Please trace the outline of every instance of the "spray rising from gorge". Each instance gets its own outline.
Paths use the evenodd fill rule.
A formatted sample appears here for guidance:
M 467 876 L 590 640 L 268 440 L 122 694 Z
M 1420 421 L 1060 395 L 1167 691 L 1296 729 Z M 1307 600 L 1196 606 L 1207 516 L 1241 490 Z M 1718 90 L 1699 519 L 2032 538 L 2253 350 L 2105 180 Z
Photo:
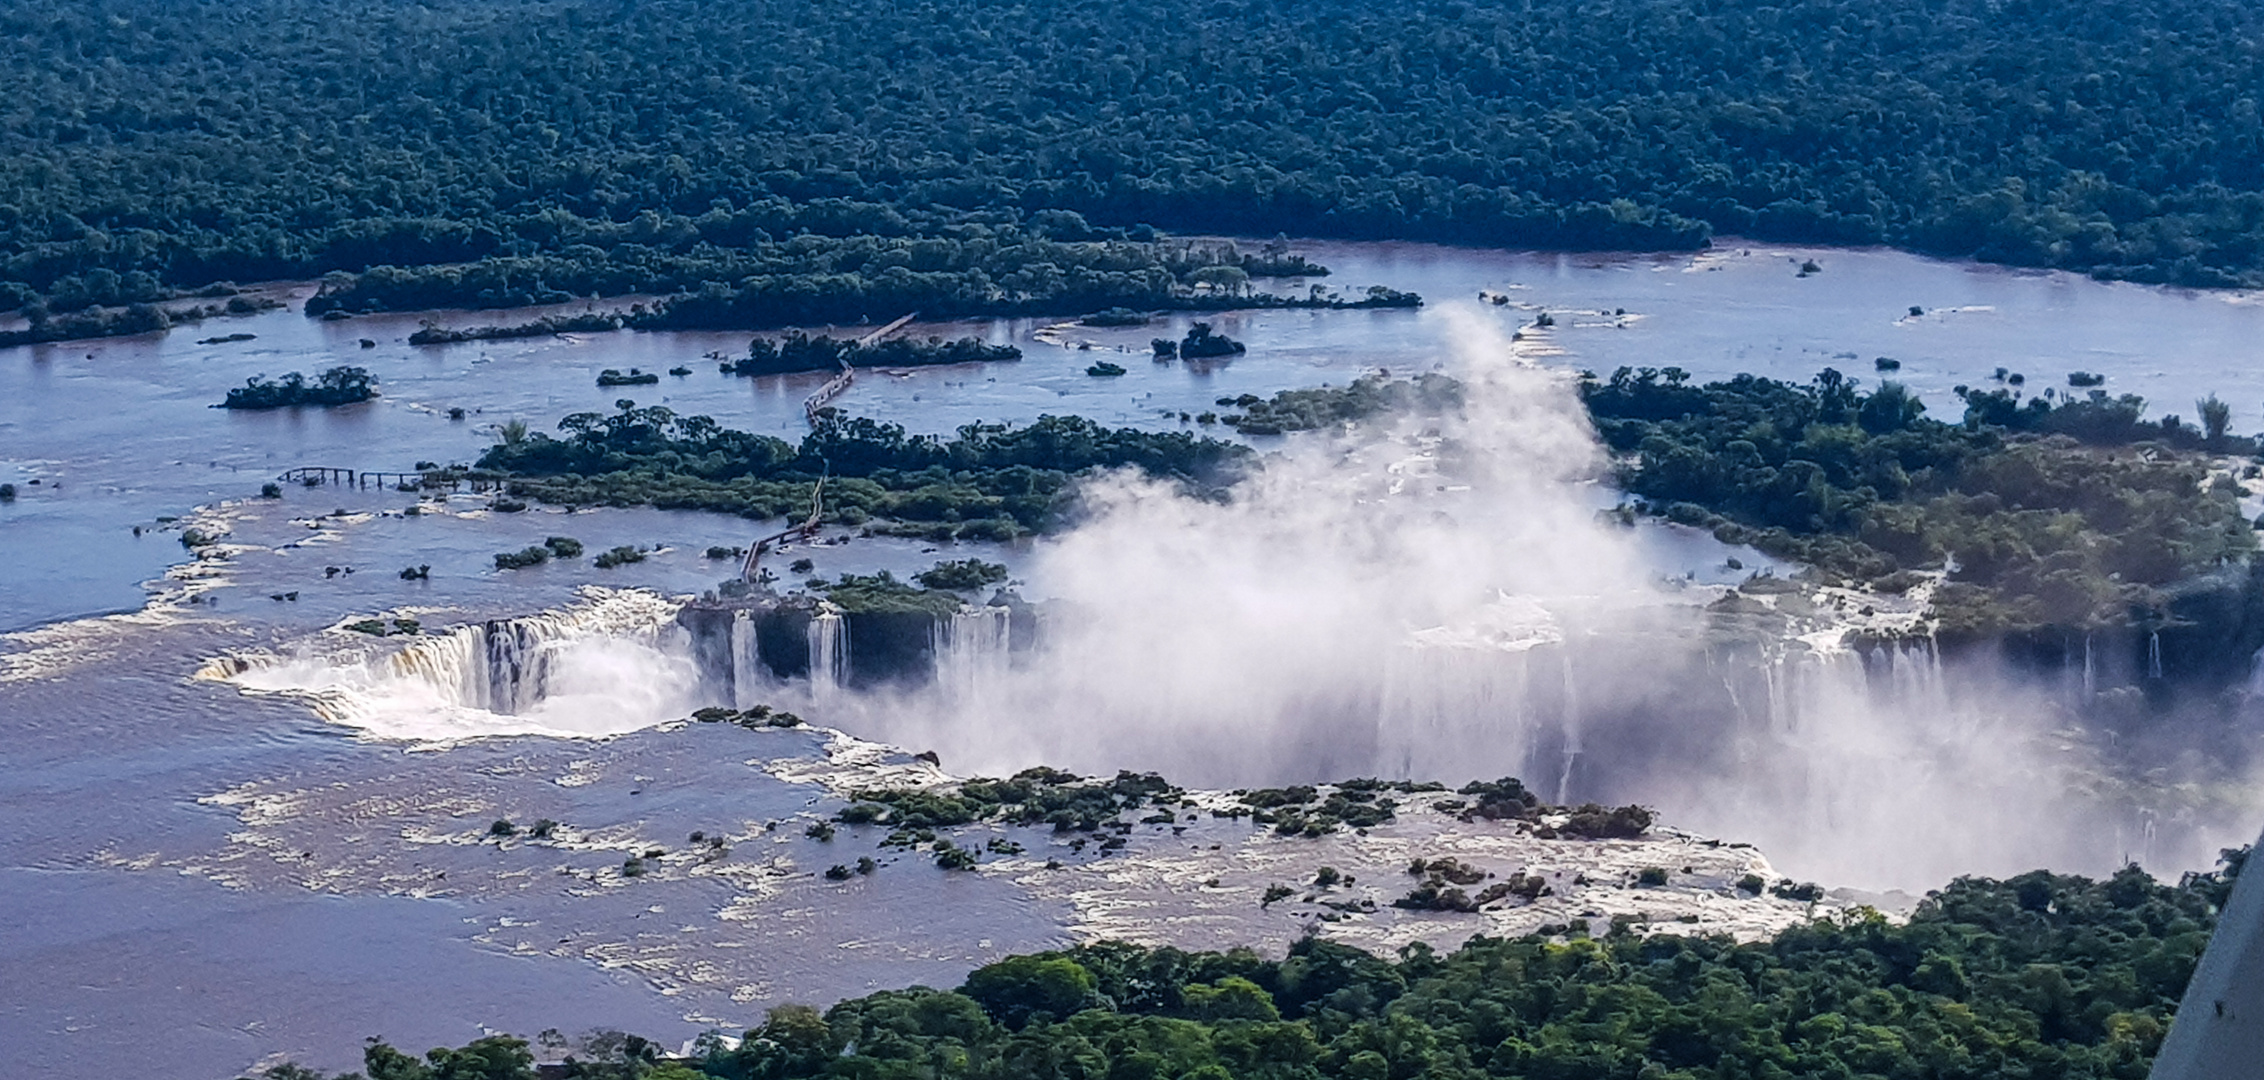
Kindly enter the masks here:
M 1224 787 L 1376 775 L 1451 781 L 1517 774 L 1557 801 L 1643 801 L 1683 826 L 1758 844 L 1795 872 L 1861 886 L 1920 886 L 1963 872 L 2014 871 L 2037 862 L 2099 871 L 2133 857 L 2158 865 L 2199 864 L 2229 833 L 2189 820 L 2175 849 L 2158 845 L 2144 799 L 2111 793 L 2090 747 L 2052 736 L 2065 725 L 2064 692 L 1975 660 L 1945 667 L 1925 621 L 1927 585 L 1898 598 L 1763 579 L 1735 593 L 1670 578 L 1650 546 L 1662 531 L 1608 515 L 1607 463 L 1569 376 L 1519 356 L 1524 343 L 1466 317 L 1446 322 L 1439 363 L 1465 387 L 1462 408 L 1291 439 L 1225 499 L 1122 473 L 1087 483 L 1085 524 L 1036 548 L 1025 575 L 1044 602 L 1034 611 L 986 605 L 886 624 L 817 604 L 768 612 L 747 606 L 695 618 L 654 597 L 618 593 L 560 613 L 467 628 L 377 661 L 293 660 L 240 675 L 246 686 L 311 693 L 326 716 L 389 736 L 434 739 L 517 732 L 602 736 L 680 717 L 698 705 L 780 704 L 863 736 L 939 752 L 957 773 L 1003 773 L 1039 763 L 1092 772 L 1151 768 L 1190 784 Z

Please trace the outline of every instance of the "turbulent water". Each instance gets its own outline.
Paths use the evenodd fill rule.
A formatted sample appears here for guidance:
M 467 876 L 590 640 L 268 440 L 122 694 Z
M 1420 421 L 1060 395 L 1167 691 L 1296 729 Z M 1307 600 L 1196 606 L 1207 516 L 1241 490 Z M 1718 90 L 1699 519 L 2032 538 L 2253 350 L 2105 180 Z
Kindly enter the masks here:
M 304 698 L 319 716 L 390 739 L 445 740 L 492 735 L 539 734 L 597 736 L 621 734 L 689 713 L 701 705 L 699 676 L 673 623 L 678 606 L 648 592 L 594 589 L 588 601 L 554 612 L 468 624 L 441 634 L 417 637 L 393 650 L 354 642 L 341 649 L 236 661 L 219 669 L 247 688 Z
M 1516 774 L 1556 800 L 1642 801 L 1700 833 L 1756 843 L 1785 871 L 1829 884 L 1912 889 L 2042 864 L 2092 872 L 2135 858 L 2161 872 L 2207 864 L 2216 847 L 2246 839 L 2256 784 L 2187 761 L 2135 778 L 2078 707 L 2160 672 L 2156 641 L 2139 661 L 2095 660 L 2086 641 L 2064 679 L 1943 663 L 1921 617 L 1929 584 L 1905 597 L 1782 584 L 1783 569 L 1701 534 L 1601 515 L 1603 460 L 1568 384 L 1574 368 L 1672 364 L 1801 378 L 1830 363 L 1869 379 L 1874 354 L 1940 407 L 2002 364 L 2055 382 L 2061 367 L 2103 372 L 2176 412 L 2186 396 L 2264 397 L 2248 350 L 2260 308 L 2247 297 L 2101 284 L 1875 253 L 1732 249 L 1693 258 L 1561 257 L 1328 244 L 1313 253 L 1354 289 L 1373 281 L 1425 292 L 1424 312 L 1271 313 L 1220 316 L 1252 350 L 1223 367 L 1135 364 L 1123 380 L 1087 379 L 1078 347 L 1140 350 L 1187 320 L 1115 332 L 1005 321 L 921 332 L 973 332 L 1029 350 L 1016 365 L 873 373 L 841 403 L 853 411 L 932 430 L 1050 412 L 1173 427 L 1218 397 L 1345 380 L 1364 370 L 1450 370 L 1471 387 L 1459 417 L 1265 440 L 1266 472 L 1222 503 L 1112 477 L 1093 486 L 1088 523 L 1036 544 L 937 549 L 834 532 L 793 552 L 818 575 L 894 571 L 977 554 L 1009 564 L 1028 611 L 973 605 L 892 639 L 885 673 L 855 615 L 820 607 L 785 641 L 758 634 L 759 610 L 699 622 L 683 606 L 734 569 L 701 553 L 746 542 L 752 524 L 668 511 L 491 511 L 483 498 L 431 502 L 407 516 L 411 495 L 291 486 L 281 501 L 252 498 L 259 482 L 292 465 L 402 468 L 417 460 L 469 460 L 498 422 L 608 406 L 593 372 L 691 362 L 698 372 L 650 392 L 730 425 L 790 434 L 804 387 L 796 378 L 735 380 L 697 355 L 745 335 L 616 335 L 410 349 L 414 317 L 310 323 L 294 313 L 242 320 L 256 341 L 192 347 L 189 334 L 0 352 L 0 475 L 26 495 L 0 511 L 0 896 L 25 930 L 2 941 L 3 1053 L 78 1075 L 143 1067 L 122 1031 L 180 1031 L 175 1076 L 218 1076 L 284 1051 L 340 1069 L 363 1035 L 410 1045 L 599 1023 L 683 1038 L 780 1000 L 950 982 L 974 962 L 1096 934 L 1279 944 L 1310 925 L 1388 948 L 1430 934 L 1445 943 L 1481 924 L 1258 911 L 1255 896 L 1308 859 L 1379 867 L 1443 846 L 1574 875 L 1664 855 L 1507 848 L 1444 820 L 1325 843 L 1253 837 L 1206 821 L 1153 828 L 1117 861 L 1027 836 L 1033 854 L 966 876 L 873 848 L 871 837 L 823 842 L 803 830 L 856 786 L 942 777 L 903 751 L 931 750 L 960 775 L 1044 764 L 1109 775 L 1120 767 L 1212 788 L 1368 775 L 1456 781 Z M 365 407 L 246 416 L 207 409 L 225 384 L 366 362 L 387 388 Z M 1738 906 L 1715 881 L 1771 864 L 1691 839 L 1676 860 L 1709 869 L 1677 900 L 1706 925 L 1754 933 L 1799 916 L 1797 907 Z M 654 548 L 647 562 L 600 572 L 583 560 L 496 571 L 488 557 L 553 535 Z M 902 748 L 683 718 L 701 706 L 777 707 Z M 227 534 L 213 557 L 186 562 L 175 538 L 184 525 Z M 873 879 L 827 882 L 817 871 L 870 852 L 888 864 Z M 374 637 L 347 627 L 415 619 L 425 632 Z M 552 820 L 551 839 L 490 830 Z M 623 876 L 628 856 L 661 851 L 640 877 Z M 1813 255 L 1824 273 L 1798 278 L 1786 264 Z M 1538 308 L 1560 313 L 1553 331 L 1526 326 Z

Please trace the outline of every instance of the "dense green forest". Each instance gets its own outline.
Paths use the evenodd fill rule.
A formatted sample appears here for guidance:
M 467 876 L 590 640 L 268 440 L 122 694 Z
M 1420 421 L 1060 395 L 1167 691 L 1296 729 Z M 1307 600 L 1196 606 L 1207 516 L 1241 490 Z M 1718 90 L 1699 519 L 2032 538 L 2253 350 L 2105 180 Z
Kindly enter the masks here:
M 1910 571 L 1956 569 L 1933 595 L 1942 635 L 1963 641 L 2043 628 L 2081 629 L 2162 621 L 2165 597 L 2177 587 L 2246 559 L 2256 549 L 2255 527 L 2241 516 L 2236 482 L 2217 462 L 2256 454 L 2257 440 L 2228 433 L 2229 408 L 2213 396 L 2196 403 L 2197 424 L 2173 414 L 2147 421 L 2142 398 L 2089 393 L 2027 397 L 2008 387 L 1959 387 L 1965 414 L 1951 422 L 1928 417 L 1920 400 L 1889 379 L 1867 393 L 1857 381 L 1828 368 L 1806 385 L 1747 375 L 1703 386 L 1672 367 L 1585 375 L 1579 390 L 1599 435 L 1618 458 L 1617 483 L 1642 509 L 1846 578 L 1899 592 L 1916 582 Z M 1408 381 L 1369 375 L 1346 385 L 1217 399 L 1224 412 L 1197 417 L 1254 436 L 1323 429 L 1392 412 L 1431 414 L 1459 409 L 1464 388 L 1450 376 L 1427 374 Z
M 1623 457 L 1619 484 L 1657 514 L 1714 529 L 1718 536 L 1898 591 L 1912 582 L 1905 570 L 1956 568 L 1933 602 L 1945 637 L 1964 640 L 2044 627 L 2084 628 L 2160 619 L 2166 588 L 2246 557 L 2257 548 L 2254 532 L 2239 510 L 2237 485 L 2201 451 L 2253 453 L 2255 443 L 2225 432 L 2226 409 L 2212 398 L 2199 403 L 2200 428 L 2173 415 L 2145 422 L 2143 399 L 2105 395 L 2021 400 L 2011 390 L 1959 388 L 1968 408 L 1957 423 L 1927 418 L 1918 399 L 1892 380 L 1865 394 L 1854 381 L 1829 368 L 1806 386 L 1751 376 L 1697 386 L 1679 369 L 1620 370 L 1581 387 L 1600 436 Z
M 890 990 L 818 1009 L 781 1006 L 734 1047 L 712 1039 L 690 1059 L 664 1060 L 656 1044 L 614 1032 L 584 1040 L 561 1075 L 599 1080 L 1009 1080 L 1781 1080 L 1858 1077 L 1879 1080 L 2143 1080 L 2246 852 L 2227 852 L 2226 869 L 2161 885 L 2133 866 L 2102 882 L 2038 871 L 2005 880 L 1961 879 L 1930 895 L 1905 925 L 1866 915 L 1811 923 L 1758 943 L 1565 927 L 1518 939 L 1476 937 L 1451 955 L 1412 945 L 1394 961 L 1308 936 L 1277 961 L 1246 950 L 1210 954 L 1109 943 L 1009 959 L 975 970 L 957 990 Z M 527 1042 L 500 1035 L 416 1058 L 376 1041 L 364 1053 L 369 1080 L 531 1080 L 533 1055 Z M 319 1074 L 292 1068 L 290 1080 L 319 1080 Z
M 1800 0 L 1765 6 L 1701 0 L 1310 2 L 1135 0 L 1117 4 L 724 0 L 5 0 L 0 3 L 0 290 L 38 315 L 156 300 L 209 283 L 344 273 L 318 308 L 498 304 L 597 292 L 712 292 L 717 305 L 899 315 L 917 297 L 1043 297 L 1107 307 L 1148 271 L 1152 228 L 1588 248 L 1693 248 L 1717 232 L 1802 241 L 1870 242 L 2155 281 L 2264 284 L 2263 10 L 2232 0 L 2048 3 L 2031 0 Z
M 1106 428 L 1080 417 L 1043 417 L 1028 426 L 969 424 L 947 439 L 909 434 L 902 426 L 831 415 L 798 444 L 724 428 L 707 416 L 680 416 L 662 406 L 639 407 L 624 399 L 612 414 L 578 413 L 559 421 L 560 439 L 512 424 L 477 465 L 512 476 L 510 493 L 554 503 L 699 509 L 763 518 L 805 514 L 823 477 L 825 520 L 936 539 L 1005 540 L 1055 527 L 1072 503 L 1074 477 L 1092 469 L 1130 467 L 1202 487 L 1228 483 L 1250 458 L 1249 448 L 1179 432 L 1158 433 Z

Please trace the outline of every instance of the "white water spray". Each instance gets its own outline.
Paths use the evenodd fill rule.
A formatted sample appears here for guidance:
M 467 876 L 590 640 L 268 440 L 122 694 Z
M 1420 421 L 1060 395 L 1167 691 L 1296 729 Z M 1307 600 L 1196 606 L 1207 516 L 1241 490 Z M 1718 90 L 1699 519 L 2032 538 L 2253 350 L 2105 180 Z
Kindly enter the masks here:
M 945 619 L 937 619 L 930 633 L 935 666 L 935 685 L 942 694 L 960 703 L 979 703 L 996 690 L 1006 673 L 1011 649 L 1011 610 L 1002 606 L 965 606 Z
M 806 631 L 809 662 L 809 692 L 813 701 L 823 704 L 835 701 L 847 683 L 849 656 L 846 620 L 838 609 L 829 604 L 823 604 L 811 620 Z
M 696 703 L 698 674 L 681 631 L 673 623 L 678 604 L 646 591 L 592 589 L 579 604 L 526 617 L 464 626 L 387 651 L 358 641 L 334 649 L 250 660 L 231 678 L 246 689 L 301 697 L 327 720 L 363 729 L 378 737 L 433 741 L 501 734 L 540 734 L 578 737 L 614 735 L 684 716 Z

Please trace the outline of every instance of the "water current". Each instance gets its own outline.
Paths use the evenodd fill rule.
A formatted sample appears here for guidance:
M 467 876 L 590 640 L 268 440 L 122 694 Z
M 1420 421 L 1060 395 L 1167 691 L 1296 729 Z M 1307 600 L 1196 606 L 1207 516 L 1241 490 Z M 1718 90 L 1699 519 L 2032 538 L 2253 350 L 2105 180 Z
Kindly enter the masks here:
M 747 334 L 604 334 L 416 348 L 405 341 L 424 317 L 460 326 L 535 314 L 450 312 L 313 322 L 290 310 L 143 337 L 0 351 L 0 478 L 21 492 L 0 516 L 0 836 L 0 903 L 15 921 L 0 943 L 0 1055 L 72 1074 L 223 1076 L 277 1053 L 341 1069 L 367 1034 L 419 1047 L 495 1031 L 616 1025 L 671 1039 L 755 1018 L 763 1005 L 924 981 L 947 986 L 983 959 L 1143 925 L 1130 916 L 1202 884 L 1164 858 L 1217 826 L 1143 839 L 1140 885 L 1045 886 L 1037 863 L 1011 873 L 951 874 L 895 854 L 877 876 L 836 885 L 811 871 L 857 854 L 802 834 L 855 780 L 927 768 L 906 754 L 799 731 L 651 724 L 704 703 L 668 597 L 700 592 L 730 573 L 702 549 L 746 543 L 751 522 L 647 509 L 497 514 L 468 494 L 404 517 L 411 495 L 323 486 L 258 500 L 258 485 L 298 465 L 391 470 L 474 458 L 506 419 L 542 425 L 625 396 L 792 438 L 820 374 L 747 380 L 720 376 L 703 354 L 743 350 Z M 2183 292 L 1863 251 L 1728 245 L 1699 256 L 1546 255 L 1387 244 L 1302 244 L 1347 293 L 1380 283 L 1426 295 L 1422 311 L 1227 313 L 1210 320 L 1251 349 L 1229 363 L 1152 365 L 1145 343 L 1192 320 L 1105 331 L 1024 319 L 912 327 L 1021 345 L 1021 362 L 864 375 L 840 405 L 922 431 L 1053 413 L 1164 428 L 1227 397 L 1441 366 L 1448 338 L 1555 319 L 1522 347 L 1562 368 L 1679 365 L 1706 379 L 1745 371 L 1801 380 L 1830 365 L 1872 382 L 1880 356 L 1940 414 L 1956 411 L 1949 389 L 2008 367 L 2038 390 L 2083 369 L 2172 413 L 2213 391 L 2233 404 L 2235 430 L 2264 429 L 2264 307 L 2253 294 Z M 1621 700 L 1600 666 L 1672 648 L 1671 622 L 1619 643 L 1566 648 L 1620 603 L 1565 585 L 1559 618 L 1489 594 L 1409 637 L 1376 636 L 1372 711 L 1402 720 L 1387 736 L 1308 759 L 1313 767 L 1419 774 L 1480 767 L 1451 748 L 1482 735 L 1485 765 L 1516 766 L 1552 797 L 1610 784 L 1597 752 L 1614 716 L 1673 703 Z M 1887 686 L 1886 706 L 1932 715 L 1943 691 L 1932 655 L 1907 647 L 1806 666 L 1752 662 L 1734 648 L 1706 652 L 1691 667 L 1752 719 L 1728 748 L 1664 739 L 1656 754 L 1744 754 L 1759 736 L 1832 749 L 1815 770 L 1752 775 L 1815 815 L 1881 833 L 1897 803 L 1835 793 L 1995 774 L 1996 733 L 1960 729 L 1957 754 L 1918 759 L 1847 734 L 1877 730 L 1822 704 Z M 1092 699 L 1043 698 L 1047 725 L 969 734 L 1014 694 L 1008 652 L 1027 645 L 1002 611 L 976 609 L 939 622 L 926 646 L 938 660 L 932 712 L 909 719 L 849 690 L 854 630 L 821 612 L 806 634 L 820 676 L 795 692 L 816 714 L 829 700 L 873 734 L 955 755 L 1073 753 Z M 1003 557 L 1033 599 L 1093 600 L 1056 573 L 1079 556 L 859 538 L 798 548 L 820 575 L 887 568 L 904 576 L 942 557 Z M 247 376 L 367 365 L 385 394 L 364 407 L 246 414 L 208 408 Z M 1646 529 L 1595 560 L 1624 559 L 1660 580 L 1727 583 L 1769 563 L 1684 530 Z M 582 560 L 498 573 L 488 556 L 557 534 L 658 548 L 647 562 L 601 572 Z M 1234 602 L 1258 611 L 1281 598 L 1229 598 L 1172 646 L 1238 659 Z M 1253 929 L 1240 894 L 1199 943 L 1283 942 L 1303 929 L 1289 916 Z M 458 629 L 403 643 L 324 631 L 376 612 Z M 2090 868 L 2151 849 L 2150 820 L 2078 852 L 2043 852 Z M 228 530 L 228 560 L 189 562 L 167 518 Z M 1072 687 L 1136 704 L 1163 731 L 1174 717 L 1133 677 Z M 1743 821 L 1691 776 L 1661 799 L 1717 822 Z M 626 393 L 593 385 L 601 367 L 694 370 Z M 547 843 L 487 836 L 496 818 L 561 823 Z M 738 686 L 759 686 L 756 657 L 734 637 L 727 664 Z M 1255 854 L 1225 876 L 1254 894 L 1274 871 Z M 1259 731 L 1241 748 L 1255 758 L 1311 737 Z M 1582 580 L 1577 558 L 1524 570 L 1526 580 Z M 1128 376 L 1096 380 L 1084 366 L 1117 349 Z M 148 1031 L 168 1031 L 168 1063 L 142 1061 Z M 624 858 L 657 849 L 647 876 L 623 879 Z M 1528 716 L 1499 730 L 1471 733 L 1472 716 Z M 251 672 L 213 671 L 224 656 L 261 658 Z M 1566 505 L 1585 513 L 1612 501 L 1595 489 Z M 725 836 L 728 858 L 686 837 Z M 2198 840 L 2153 863 L 2191 862 Z M 1984 856 L 1951 843 L 1942 860 Z

